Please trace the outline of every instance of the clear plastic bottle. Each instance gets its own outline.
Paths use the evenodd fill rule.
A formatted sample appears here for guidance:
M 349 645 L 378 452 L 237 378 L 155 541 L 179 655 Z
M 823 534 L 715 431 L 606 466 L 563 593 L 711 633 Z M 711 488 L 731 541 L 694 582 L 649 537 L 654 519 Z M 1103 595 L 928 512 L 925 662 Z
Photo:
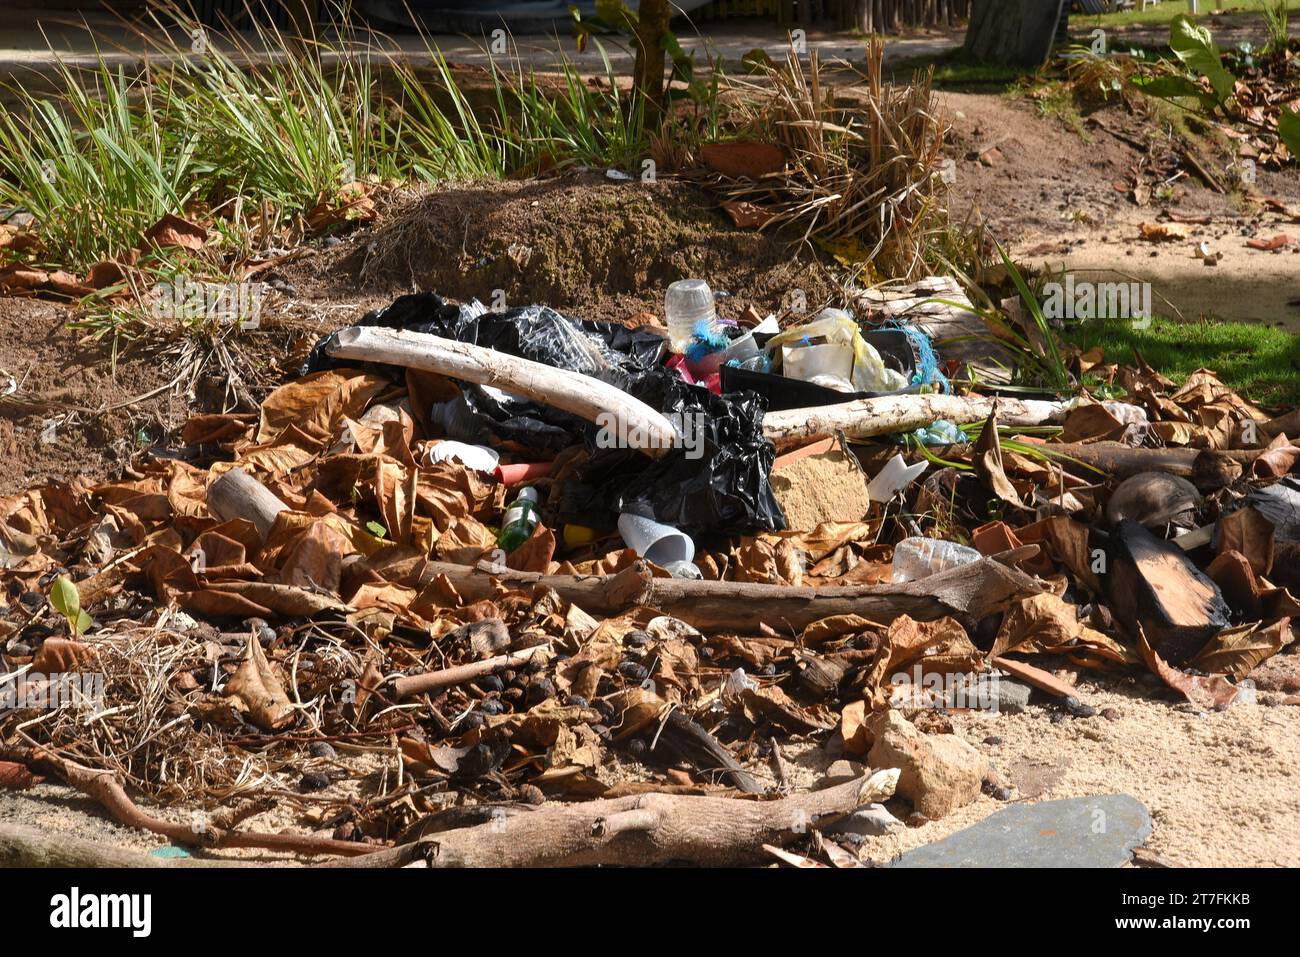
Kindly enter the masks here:
M 891 580 L 894 584 L 922 579 L 942 571 L 981 559 L 981 553 L 971 548 L 952 542 L 922 537 L 911 537 L 899 542 L 894 548 Z
M 700 279 L 686 279 L 670 283 L 665 296 L 665 320 L 669 335 L 670 346 L 675 353 L 684 353 L 689 345 L 697 323 L 703 319 L 711 324 L 716 321 L 716 308 L 713 293 L 707 282 Z
M 532 535 L 539 521 L 537 514 L 538 493 L 532 487 L 525 487 L 519 491 L 515 500 L 507 507 L 497 541 L 499 546 L 507 553 L 512 552 L 526 542 Z

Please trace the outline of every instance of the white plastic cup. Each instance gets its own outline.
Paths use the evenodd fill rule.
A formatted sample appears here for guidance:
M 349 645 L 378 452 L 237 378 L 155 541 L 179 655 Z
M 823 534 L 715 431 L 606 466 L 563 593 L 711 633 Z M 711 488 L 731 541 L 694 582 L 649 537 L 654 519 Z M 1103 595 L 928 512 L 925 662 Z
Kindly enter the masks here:
M 711 323 L 716 320 L 716 307 L 713 293 L 707 282 L 701 279 L 687 279 L 674 282 L 668 286 L 665 296 L 665 317 L 671 348 L 678 353 L 684 353 L 692 338 L 697 322 L 705 320 Z
M 631 513 L 622 513 L 618 520 L 617 527 L 626 544 L 635 550 L 637 555 L 662 568 L 673 562 L 693 562 L 695 546 L 691 538 L 677 529 Z

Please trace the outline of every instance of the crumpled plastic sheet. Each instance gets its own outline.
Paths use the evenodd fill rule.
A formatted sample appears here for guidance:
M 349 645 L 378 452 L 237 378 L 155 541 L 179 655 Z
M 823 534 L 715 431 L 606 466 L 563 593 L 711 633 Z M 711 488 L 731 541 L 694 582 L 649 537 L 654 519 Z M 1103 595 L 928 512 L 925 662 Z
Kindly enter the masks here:
M 488 386 L 457 382 L 462 395 L 433 409 L 430 417 L 446 438 L 479 444 L 513 441 L 548 456 L 579 441 L 591 452 L 589 462 L 564 484 L 560 501 L 558 521 L 589 525 L 612 525 L 620 512 L 629 511 L 696 533 L 741 534 L 787 527 L 768 480 L 776 452 L 761 431 L 766 402 L 752 391 L 718 396 L 683 382 L 660 364 L 666 342 L 659 336 L 614 324 L 572 319 L 546 306 L 532 305 L 498 313 L 487 310 L 480 302 L 452 305 L 433 293 L 403 295 L 388 306 L 364 315 L 359 325 L 411 330 L 474 344 L 598 378 L 625 391 L 669 417 L 684 435 L 683 445 L 654 460 L 633 449 L 603 448 L 598 427 L 573 415 Z M 329 335 L 315 345 L 302 370 L 302 375 L 341 364 L 328 355 Z

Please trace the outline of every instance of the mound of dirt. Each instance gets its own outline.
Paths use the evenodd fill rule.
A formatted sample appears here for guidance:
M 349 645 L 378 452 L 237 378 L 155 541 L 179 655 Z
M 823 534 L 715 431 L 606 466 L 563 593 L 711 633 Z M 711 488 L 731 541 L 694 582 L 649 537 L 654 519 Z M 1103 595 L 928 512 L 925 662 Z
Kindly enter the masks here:
M 616 183 L 596 174 L 586 173 L 539 181 L 446 186 L 431 190 L 374 232 L 356 264 L 365 285 L 432 290 L 450 298 L 511 306 L 540 302 L 590 318 L 621 319 L 638 310 L 657 311 L 668 283 L 689 276 L 706 277 L 715 290 L 727 292 L 737 310 L 751 304 L 765 313 L 775 308 L 795 290 L 802 290 L 810 307 L 830 301 L 836 289 L 813 250 L 784 236 L 735 229 L 708 195 L 681 182 Z

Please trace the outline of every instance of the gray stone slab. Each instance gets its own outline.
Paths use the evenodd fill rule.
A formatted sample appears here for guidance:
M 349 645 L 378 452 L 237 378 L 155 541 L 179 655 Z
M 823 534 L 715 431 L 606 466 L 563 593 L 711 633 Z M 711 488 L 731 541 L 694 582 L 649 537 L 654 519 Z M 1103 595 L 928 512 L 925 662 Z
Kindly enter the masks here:
M 1143 804 L 1126 793 L 1011 805 L 989 816 L 983 821 L 935 843 L 905 853 L 889 866 L 910 868 L 923 867 L 1067 867 L 1117 868 L 1130 860 L 1133 849 L 1142 845 L 1152 832 L 1150 815 Z

